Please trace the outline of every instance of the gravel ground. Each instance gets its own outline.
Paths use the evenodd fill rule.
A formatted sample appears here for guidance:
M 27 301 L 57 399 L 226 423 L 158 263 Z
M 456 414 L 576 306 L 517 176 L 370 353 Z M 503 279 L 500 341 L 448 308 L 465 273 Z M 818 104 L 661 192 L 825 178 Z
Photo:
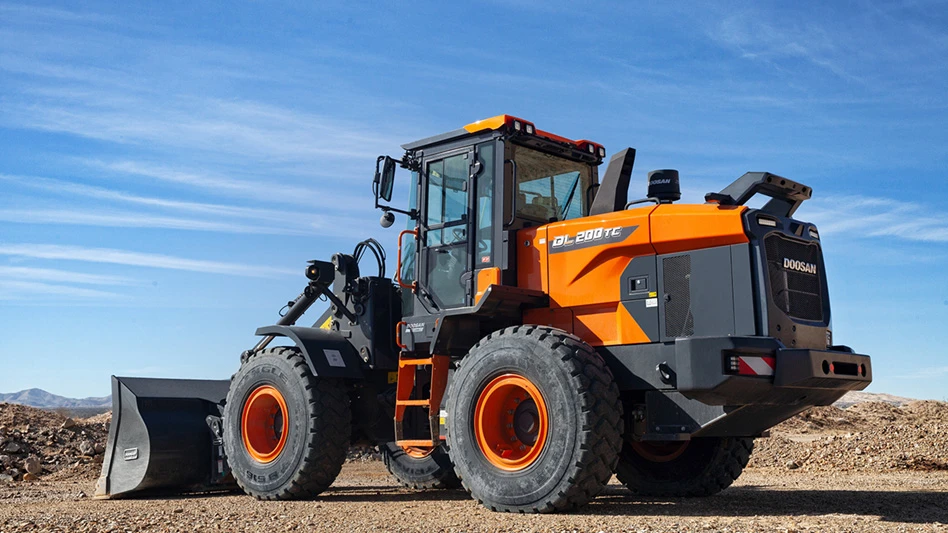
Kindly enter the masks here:
M 88 498 L 92 488 L 88 481 L 42 481 L 0 487 L 0 532 L 29 531 L 96 532 L 118 531 L 183 532 L 204 531 L 265 532 L 286 531 L 767 531 L 948 531 L 948 472 L 837 473 L 788 472 L 784 469 L 749 468 L 733 487 L 714 497 L 697 499 L 638 499 L 614 481 L 599 498 L 575 514 L 541 515 L 513 515 L 488 512 L 460 491 L 418 491 L 397 487 L 379 461 L 349 462 L 332 488 L 313 502 L 259 502 L 247 496 L 234 494 L 153 499 L 101 501 Z
M 0 405 L 0 450 L 15 444 L 0 460 L 0 474 L 16 480 L 0 481 L 0 533 L 24 531 L 98 532 L 289 531 L 908 531 L 948 531 L 948 403 L 908 401 L 903 403 L 861 402 L 847 408 L 818 407 L 774 427 L 770 438 L 758 439 L 749 467 L 733 486 L 717 496 L 699 499 L 638 499 L 614 480 L 602 495 L 577 513 L 552 515 L 513 515 L 488 512 L 462 491 L 418 491 L 400 487 L 392 480 L 372 448 L 352 448 L 343 471 L 331 489 L 312 502 L 259 502 L 240 493 L 110 501 L 91 499 L 101 454 L 82 451 L 79 447 L 104 444 L 109 415 L 77 420 L 67 430 L 65 417 L 37 409 Z M 25 463 L 33 457 L 41 468 L 31 480 L 25 480 Z

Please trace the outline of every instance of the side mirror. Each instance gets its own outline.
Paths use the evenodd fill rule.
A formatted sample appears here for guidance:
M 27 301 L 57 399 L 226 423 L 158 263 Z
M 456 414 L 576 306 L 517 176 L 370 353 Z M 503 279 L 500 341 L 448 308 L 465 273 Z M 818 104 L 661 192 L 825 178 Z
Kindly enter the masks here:
M 386 201 L 391 201 L 395 174 L 395 160 L 388 156 L 378 158 L 375 180 L 379 197 Z M 379 169 L 379 163 L 381 163 L 381 169 Z

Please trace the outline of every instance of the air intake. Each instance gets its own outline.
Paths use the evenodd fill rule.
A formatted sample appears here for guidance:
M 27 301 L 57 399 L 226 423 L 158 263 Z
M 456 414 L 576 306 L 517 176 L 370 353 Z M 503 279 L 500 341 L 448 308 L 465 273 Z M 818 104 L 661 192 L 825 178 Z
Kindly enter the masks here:
M 679 175 L 678 170 L 668 169 L 662 170 L 654 170 L 648 173 L 648 197 L 657 199 L 664 203 L 670 203 L 679 200 L 681 196 L 679 181 Z

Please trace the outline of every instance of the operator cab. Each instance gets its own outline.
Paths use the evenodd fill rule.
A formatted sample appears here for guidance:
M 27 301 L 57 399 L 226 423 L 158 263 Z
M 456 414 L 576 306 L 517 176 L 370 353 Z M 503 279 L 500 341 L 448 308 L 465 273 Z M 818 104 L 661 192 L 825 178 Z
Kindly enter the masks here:
M 403 316 L 436 316 L 448 310 L 476 306 L 479 289 L 491 284 L 516 286 L 516 231 L 527 227 L 587 216 L 598 184 L 598 167 L 606 153 L 601 145 L 588 141 L 574 141 L 536 129 L 533 123 L 506 114 L 469 124 L 457 130 L 404 145 L 405 153 L 401 161 L 385 156 L 378 158 L 375 182 L 376 206 L 383 210 L 382 224 L 388 228 L 394 221 L 393 212 L 408 216 L 407 228 L 400 236 L 400 261 L 397 278 L 403 289 Z M 408 209 L 381 204 L 379 200 L 390 201 L 396 165 L 411 172 Z
M 383 210 L 383 225 L 391 225 L 393 212 L 408 215 L 407 235 L 403 231 L 401 243 L 402 259 L 397 276 L 404 287 L 414 287 L 428 312 L 474 305 L 477 275 L 487 268 L 497 284 L 516 285 L 514 233 L 522 228 L 586 216 L 599 181 L 597 168 L 605 156 L 605 147 L 589 141 L 575 141 L 536 129 L 533 123 L 508 115 L 500 115 L 466 125 L 460 129 L 404 145 L 405 154 L 400 161 L 384 156 L 379 158 L 375 179 L 376 206 Z M 380 204 L 378 200 L 390 201 L 396 165 L 411 171 L 408 210 Z

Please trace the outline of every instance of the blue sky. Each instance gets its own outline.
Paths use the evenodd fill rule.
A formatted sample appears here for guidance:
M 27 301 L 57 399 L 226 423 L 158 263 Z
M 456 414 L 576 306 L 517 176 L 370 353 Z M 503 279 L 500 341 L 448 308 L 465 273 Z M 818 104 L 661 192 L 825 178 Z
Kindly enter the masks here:
M 345 3 L 166 3 L 0 3 L 0 364 L 0 392 L 37 387 L 68 396 L 107 395 L 110 374 L 226 378 L 236 369 L 239 353 L 254 343 L 253 328 L 273 322 L 277 310 L 301 288 L 304 261 L 351 249 L 363 236 L 377 236 L 392 253 L 396 229 L 380 230 L 371 202 L 370 182 L 377 154 L 399 155 L 398 145 L 501 113 L 520 115 L 548 131 L 603 143 L 611 153 L 633 145 L 638 151 L 631 195 L 642 193 L 647 169 L 678 168 L 687 200 L 697 201 L 749 170 L 767 170 L 811 185 L 816 195 L 797 214 L 821 227 L 832 298 L 836 339 L 874 357 L 875 381 L 869 390 L 937 400 L 948 397 L 948 288 L 945 265 L 948 261 L 948 4 L 941 2 L 658 3 L 530 1 L 512 0 L 451 5 L 376 1 L 371 8 Z

